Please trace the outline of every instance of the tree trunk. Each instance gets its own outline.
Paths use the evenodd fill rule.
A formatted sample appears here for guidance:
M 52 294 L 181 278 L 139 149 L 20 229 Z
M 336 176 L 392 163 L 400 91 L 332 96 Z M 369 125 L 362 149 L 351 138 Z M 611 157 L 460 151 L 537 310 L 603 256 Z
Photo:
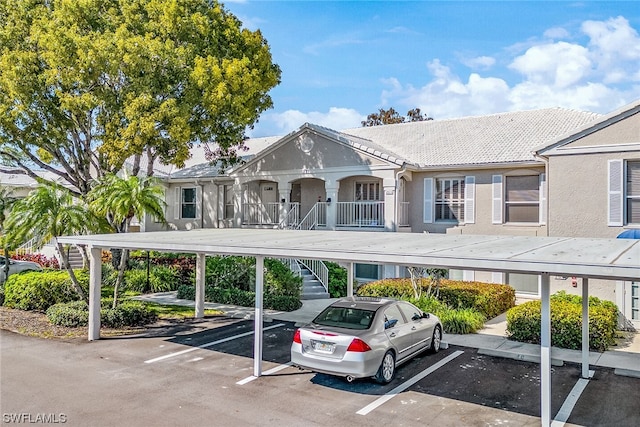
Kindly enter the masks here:
M 9 265 L 9 254 L 8 247 L 4 246 L 3 249 L 3 253 L 5 258 L 5 262 L 3 266 L 3 268 L 5 280 L 8 279 Z
M 66 252 L 62 244 L 57 242 L 57 249 L 60 255 L 62 261 L 63 267 L 68 273 L 73 287 L 83 301 L 89 303 L 89 299 L 80 285 L 75 275 L 73 270 L 70 265 Z
M 87 253 L 86 246 L 75 245 L 82 258 L 83 262 L 83 269 L 86 270 L 89 268 L 89 258 Z
M 124 278 L 124 275 L 128 261 L 129 255 L 129 249 L 124 249 L 121 253 L 119 269 L 117 278 L 116 282 L 114 286 L 114 299 L 112 308 L 116 308 L 118 300 L 118 291 L 120 286 L 123 282 Z

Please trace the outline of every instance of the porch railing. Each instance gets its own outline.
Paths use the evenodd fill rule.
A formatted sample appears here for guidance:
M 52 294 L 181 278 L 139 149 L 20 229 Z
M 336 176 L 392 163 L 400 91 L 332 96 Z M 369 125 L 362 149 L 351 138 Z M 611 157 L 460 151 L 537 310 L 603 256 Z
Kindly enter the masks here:
M 400 202 L 398 206 L 398 226 L 403 227 L 405 227 L 410 226 L 409 217 L 409 202 Z
M 375 227 L 383 228 L 385 224 L 384 209 L 384 202 L 337 202 L 337 211 L 336 226 L 347 227 Z
M 288 208 L 288 213 L 280 220 L 279 224 L 279 228 L 283 229 L 286 228 L 297 228 L 300 222 L 300 216 L 299 203 L 295 202 L 290 202 Z
M 279 203 L 247 203 L 242 205 L 242 218 L 243 224 L 261 224 L 268 225 L 279 224 L 279 211 L 280 207 Z
M 327 293 L 329 292 L 328 289 L 328 269 L 325 263 L 321 260 L 303 259 L 299 259 L 298 261 L 311 272 L 314 277 L 321 283 Z

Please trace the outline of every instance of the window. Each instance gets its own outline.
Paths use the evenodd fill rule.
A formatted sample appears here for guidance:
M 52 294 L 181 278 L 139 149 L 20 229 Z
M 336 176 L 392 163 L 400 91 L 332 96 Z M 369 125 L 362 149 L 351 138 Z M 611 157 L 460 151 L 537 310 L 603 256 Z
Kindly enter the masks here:
M 190 188 L 181 188 L 181 218 L 190 219 L 196 218 L 196 212 L 197 208 L 196 199 L 196 190 L 195 186 Z
M 453 221 L 464 222 L 464 202 L 465 182 L 463 178 L 448 178 L 444 179 L 436 179 L 435 217 L 436 221 Z
M 626 202 L 627 206 L 626 211 L 627 214 L 626 219 L 627 224 L 640 224 L 640 161 L 627 162 L 626 185 Z
M 360 182 L 356 182 L 355 187 L 355 201 L 381 201 L 380 182 L 365 182 L 367 183 Z
M 355 263 L 355 274 L 356 278 L 366 280 L 375 280 L 379 279 L 379 266 L 374 264 L 365 264 Z
M 234 206 L 234 202 L 233 185 L 224 185 L 223 202 L 224 208 L 223 219 L 230 219 L 234 218 L 234 214 L 235 210 Z
M 435 221 L 447 221 L 467 224 L 471 224 L 475 223 L 475 176 L 464 176 L 466 177 L 443 178 L 424 178 L 424 201 L 423 223 L 431 223 Z
M 509 176 L 505 177 L 505 221 L 519 223 L 539 223 L 540 217 L 540 180 L 539 175 L 530 175 L 528 176 Z

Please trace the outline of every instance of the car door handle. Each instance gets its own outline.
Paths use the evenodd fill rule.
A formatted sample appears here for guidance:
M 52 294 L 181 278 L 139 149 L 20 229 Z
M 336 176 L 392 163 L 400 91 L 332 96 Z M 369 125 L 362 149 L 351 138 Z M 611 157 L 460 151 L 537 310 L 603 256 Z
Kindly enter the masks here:
M 390 336 L 390 337 L 394 337 L 397 335 L 395 333 L 391 333 Z
M 416 329 L 416 328 L 414 325 L 411 329 L 415 331 Z

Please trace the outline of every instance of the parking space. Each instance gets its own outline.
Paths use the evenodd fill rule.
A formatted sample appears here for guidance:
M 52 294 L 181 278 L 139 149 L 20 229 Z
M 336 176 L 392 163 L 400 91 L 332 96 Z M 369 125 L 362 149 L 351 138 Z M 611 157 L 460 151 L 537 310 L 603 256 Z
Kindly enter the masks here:
M 472 348 L 452 346 L 434 355 L 425 354 L 398 368 L 395 379 L 384 387 L 366 379 L 349 383 L 341 378 L 299 370 L 289 365 L 289 347 L 296 328 L 291 322 L 268 322 L 264 324 L 263 377 L 253 378 L 253 321 L 214 318 L 141 336 L 106 339 L 91 343 L 61 343 L 10 335 L 10 342 L 3 331 L 3 412 L 54 411 L 67 413 L 69 425 L 149 424 L 164 425 L 189 425 L 214 420 L 231 424 L 262 425 L 381 425 L 462 425 L 540 425 L 540 368 L 538 364 L 480 355 Z M 599 369 L 569 410 L 566 419 L 569 424 L 633 426 L 640 425 L 639 379 L 615 376 L 611 370 Z M 558 413 L 579 380 L 580 366 L 567 364 L 552 369 L 552 415 Z M 124 409 L 133 419 L 126 419 L 117 411 L 106 411 L 85 401 L 94 402 L 99 395 L 101 404 Z M 42 379 L 35 372 L 50 372 L 52 384 L 42 387 Z M 19 370 L 8 371 L 11 362 L 18 360 Z M 61 400 L 55 390 L 65 390 L 66 398 Z M 145 411 L 136 412 L 134 403 L 144 405 Z M 30 391 L 35 384 L 41 392 L 36 396 Z M 102 417 L 99 423 L 92 422 L 96 416 Z

